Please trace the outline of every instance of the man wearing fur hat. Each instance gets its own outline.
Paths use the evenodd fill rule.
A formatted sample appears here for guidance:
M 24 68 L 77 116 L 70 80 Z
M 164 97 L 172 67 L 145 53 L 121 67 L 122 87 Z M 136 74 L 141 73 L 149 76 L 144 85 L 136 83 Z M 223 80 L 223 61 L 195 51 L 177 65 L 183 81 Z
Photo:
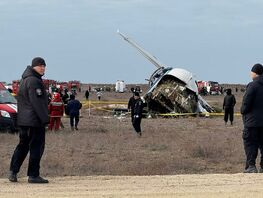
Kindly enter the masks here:
M 252 81 L 247 86 L 246 92 L 244 95 L 241 110 L 241 115 L 242 113 L 244 127 L 243 136 L 244 148 L 246 156 L 246 165 L 244 173 L 257 173 L 258 171 L 256 167 L 256 160 L 258 153 L 258 149 L 262 150 L 263 142 L 263 83 L 263 66 L 260 64 L 256 64 L 252 67 L 250 77 L 251 75 Z M 263 158 L 261 157 L 260 167 L 259 172 L 263 172 Z
M 15 150 L 11 160 L 10 169 L 9 181 L 13 182 L 17 182 L 17 175 L 24 160 L 30 151 L 27 176 L 28 174 L 28 183 L 48 183 L 48 180 L 44 179 L 39 176 L 40 162 L 42 155 L 44 151 L 45 141 L 45 126 L 49 123 L 48 110 L 48 100 L 45 88 L 43 83 L 42 78 L 45 72 L 46 64 L 44 59 L 40 57 L 37 57 L 32 60 L 32 64 L 26 68 L 23 74 L 21 79 L 20 84 L 18 95 L 18 126 L 21 128 L 19 136 L 20 140 Z

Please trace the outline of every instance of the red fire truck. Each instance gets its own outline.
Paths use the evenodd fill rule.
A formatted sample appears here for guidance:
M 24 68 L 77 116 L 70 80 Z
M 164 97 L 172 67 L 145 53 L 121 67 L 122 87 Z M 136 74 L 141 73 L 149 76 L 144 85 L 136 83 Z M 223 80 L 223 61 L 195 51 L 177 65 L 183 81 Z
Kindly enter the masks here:
M 58 87 L 59 85 L 59 89 L 61 92 L 67 89 L 68 89 L 68 82 L 62 81 L 61 83 L 60 81 L 56 83 L 57 85 Z
M 218 82 L 212 81 L 199 81 L 197 82 L 198 86 L 198 90 L 199 94 L 205 95 L 209 94 L 212 95 L 216 95 L 220 94 L 220 87 Z
M 46 90 L 49 90 L 49 87 L 56 87 L 56 81 L 54 80 L 48 79 L 44 79 L 42 80 Z
M 78 94 L 76 93 L 81 91 L 81 86 L 80 81 L 72 80 L 74 81 L 69 81 L 68 84 L 68 90 L 74 94 Z

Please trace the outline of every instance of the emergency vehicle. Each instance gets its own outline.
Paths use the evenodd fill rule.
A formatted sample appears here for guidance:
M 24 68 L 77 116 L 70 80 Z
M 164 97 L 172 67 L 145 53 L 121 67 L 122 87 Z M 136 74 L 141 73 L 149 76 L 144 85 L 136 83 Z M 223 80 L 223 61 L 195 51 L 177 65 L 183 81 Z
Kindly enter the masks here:
M 218 82 L 212 81 L 199 81 L 197 82 L 198 88 L 198 89 L 199 94 L 206 95 L 208 94 L 213 95 L 219 95 L 220 93 L 220 87 Z
M 209 93 L 212 95 L 219 95 L 220 93 L 220 87 L 218 82 L 213 81 L 209 81 L 209 84 L 210 88 Z
M 56 87 L 56 81 L 55 80 L 47 79 L 42 79 L 44 85 L 46 90 L 49 90 L 50 87 Z
M 5 88 L 4 84 L 0 82 L 0 129 L 6 129 L 11 132 L 16 132 L 17 130 L 17 102 L 13 95 Z
M 73 81 L 69 81 L 68 84 L 68 91 L 69 91 L 75 95 L 78 93 L 76 92 L 81 92 L 81 86 L 80 81 L 74 80 Z
M 66 90 L 67 89 L 68 91 L 68 82 L 64 82 L 66 81 L 62 82 L 58 82 L 57 83 L 56 82 L 57 86 L 59 86 L 59 89 L 61 92 Z

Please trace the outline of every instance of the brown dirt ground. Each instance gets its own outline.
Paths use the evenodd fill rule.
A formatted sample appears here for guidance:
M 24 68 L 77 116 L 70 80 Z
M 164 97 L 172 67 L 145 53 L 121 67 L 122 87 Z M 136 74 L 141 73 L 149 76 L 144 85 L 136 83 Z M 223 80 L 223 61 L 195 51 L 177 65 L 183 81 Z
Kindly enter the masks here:
M 263 188 L 256 184 L 262 177 L 259 173 L 255 177 L 241 174 L 232 174 L 242 172 L 245 160 L 242 141 L 242 134 L 243 124 L 240 116 L 235 116 L 234 126 L 224 125 L 222 116 L 210 117 L 191 117 L 143 119 L 142 124 L 143 136 L 139 139 L 134 132 L 130 122 L 130 117 L 117 118 L 110 112 L 91 108 L 90 115 L 86 105 L 84 105 L 80 122 L 79 131 L 72 132 L 69 128 L 69 119 L 64 117 L 63 122 L 66 127 L 58 132 L 47 132 L 46 147 L 41 163 L 41 175 L 50 178 L 52 185 L 47 185 L 51 189 L 49 195 L 45 188 L 40 186 L 33 189 L 25 182 L 27 159 L 23 165 L 19 174 L 21 182 L 17 185 L 11 184 L 5 179 L 7 174 L 11 156 L 18 141 L 18 135 L 0 133 L 0 152 L 1 156 L 0 173 L 0 197 L 3 191 L 6 198 L 14 196 L 13 192 L 19 192 L 26 188 L 31 196 L 38 194 L 36 192 L 45 193 L 51 197 L 53 192 L 56 197 L 68 197 L 62 192 L 66 189 L 71 197 L 92 196 L 120 197 L 124 195 L 132 197 L 133 192 L 140 197 L 154 197 L 152 191 L 156 197 L 170 197 L 174 195 L 181 196 L 204 195 L 209 192 L 209 197 L 219 197 L 221 191 L 226 190 L 227 195 L 231 196 L 231 193 L 238 193 L 236 196 L 247 195 L 245 191 L 254 193 L 261 192 Z M 115 101 L 127 101 L 131 94 L 123 93 L 105 92 L 102 97 L 102 102 Z M 223 95 L 219 96 L 206 96 L 205 99 L 212 105 L 222 109 Z M 239 113 L 243 92 L 235 93 L 237 101 L 235 111 Z M 75 185 L 81 194 L 75 196 L 71 186 Z M 84 103 L 84 87 L 78 97 Z M 91 100 L 96 100 L 96 94 L 91 92 Z M 145 175 L 164 175 L 162 176 L 145 177 Z M 187 175 L 189 174 L 209 174 L 207 175 Z M 245 190 L 251 184 L 253 188 Z M 60 177 L 67 176 L 65 179 Z
M 131 197 L 149 197 L 153 198 L 176 197 L 198 198 L 203 197 L 216 198 L 223 197 L 234 198 L 238 197 L 242 198 L 253 197 L 258 198 L 262 197 L 263 190 L 263 186 L 262 182 L 263 176 L 262 174 L 251 174 L 247 175 L 241 174 L 207 174 L 205 175 L 184 175 L 162 176 L 97 176 L 75 177 L 62 177 L 50 178 L 51 183 L 42 185 L 34 184 L 34 185 L 26 183 L 26 178 L 22 178 L 19 183 L 14 184 L 6 181 L 6 179 L 0 179 L 0 198 L 49 198 L 53 197 L 60 198 L 82 198 L 90 197 L 94 198 L 101 197 L 112 197 L 116 198 Z

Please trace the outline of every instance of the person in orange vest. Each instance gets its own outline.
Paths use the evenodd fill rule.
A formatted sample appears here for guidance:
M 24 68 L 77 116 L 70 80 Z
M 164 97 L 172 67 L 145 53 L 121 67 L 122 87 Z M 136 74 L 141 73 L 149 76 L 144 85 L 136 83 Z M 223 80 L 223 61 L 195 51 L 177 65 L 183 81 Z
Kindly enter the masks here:
M 61 122 L 61 117 L 63 116 L 64 110 L 64 105 L 61 98 L 59 93 L 54 93 L 53 97 L 49 105 L 50 121 L 49 126 L 49 130 L 53 131 L 52 130 L 55 124 L 55 131 L 59 130 L 59 129 Z

